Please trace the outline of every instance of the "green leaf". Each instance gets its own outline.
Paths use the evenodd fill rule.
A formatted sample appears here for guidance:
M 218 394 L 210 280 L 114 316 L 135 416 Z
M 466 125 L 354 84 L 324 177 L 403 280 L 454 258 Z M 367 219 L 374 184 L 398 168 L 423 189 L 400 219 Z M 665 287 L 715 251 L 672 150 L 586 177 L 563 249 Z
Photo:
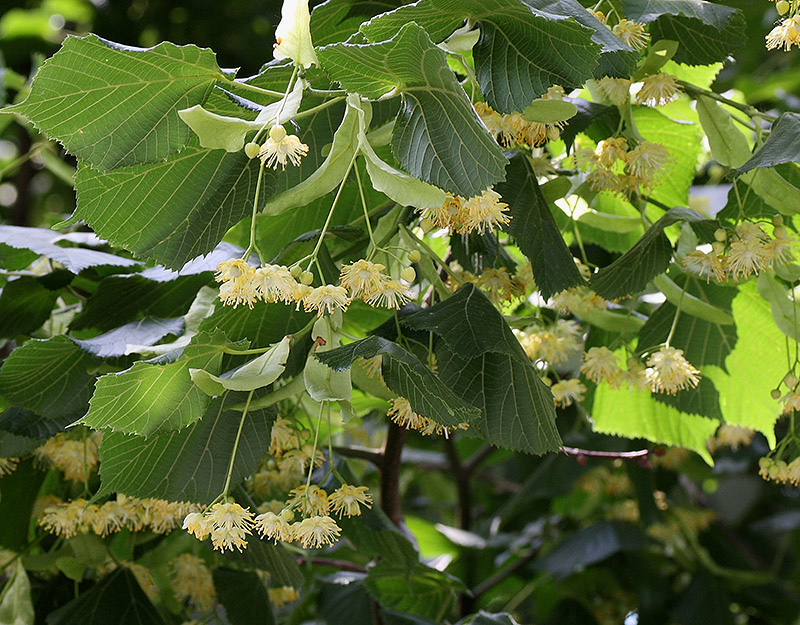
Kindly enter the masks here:
M 63 247 L 56 244 L 61 241 L 70 241 L 70 236 L 60 234 L 48 229 L 1 225 L 0 230 L 0 243 L 4 244 L 16 249 L 27 249 L 44 256 L 63 265 L 69 271 L 76 274 L 89 267 L 104 266 L 131 267 L 139 265 L 138 261 L 99 251 L 75 247 Z
M 675 62 L 693 65 L 705 65 L 724 60 L 746 40 L 746 24 L 743 14 L 736 9 L 701 0 L 649 0 L 645 3 L 638 0 L 620 0 L 626 18 L 631 20 L 647 24 L 653 40 L 667 39 L 677 41 L 679 46 L 674 58 Z
M 273 612 L 265 586 L 261 579 L 255 572 L 241 571 L 219 568 L 213 570 L 213 580 L 218 599 L 225 609 L 226 616 L 231 625 L 250 625 L 257 623 L 264 625 L 272 625 L 274 621 Z
M 344 400 L 349 402 L 352 398 L 352 383 L 349 369 L 340 371 L 335 370 L 321 363 L 315 356 L 341 346 L 341 333 L 342 315 L 339 310 L 334 315 L 322 317 L 315 323 L 312 329 L 311 336 L 313 343 L 312 351 L 308 356 L 303 373 L 305 388 L 311 398 L 318 402 Z
M 34 625 L 34 609 L 32 600 L 30 583 L 21 558 L 16 561 L 13 573 L 6 584 L 0 596 L 0 623 L 7 625 Z
M 754 168 L 765 168 L 787 163 L 800 163 L 800 114 L 794 113 L 784 113 L 773 123 L 770 134 L 762 145 L 758 149 L 749 160 L 737 169 L 741 172 L 746 172 Z
M 664 233 L 665 228 L 679 221 L 698 222 L 708 219 L 694 210 L 682 207 L 675 207 L 669 211 L 646 231 L 639 241 L 628 251 L 609 265 L 602 268 L 592 276 L 590 283 L 593 290 L 603 297 L 610 300 L 637 293 L 645 288 L 648 282 L 667 269 L 672 255 L 672 246 Z
M 79 348 L 66 336 L 60 335 L 46 340 L 30 340 L 13 351 L 0 370 L 0 393 L 9 403 L 34 412 L 45 417 L 62 419 L 68 417 L 73 420 L 84 413 L 92 391 L 94 378 L 86 369 L 97 361 Z
M 697 98 L 697 110 L 701 124 L 708 138 L 709 144 L 713 158 L 723 165 L 730 167 L 738 167 L 746 161 L 750 153 L 750 149 L 748 141 L 744 134 L 735 126 L 730 112 L 724 109 L 715 101 L 707 97 L 701 96 Z
M 405 326 L 434 332 L 442 338 L 446 346 L 436 347 L 442 381 L 469 402 L 482 410 L 482 418 L 473 424 L 489 442 L 505 448 L 539 454 L 558 449 L 561 443 L 555 423 L 555 409 L 551 393 L 540 379 L 530 361 L 501 315 L 481 292 L 472 284 L 461 287 L 452 297 L 402 320 Z
M 418 563 L 410 572 L 389 561 L 383 560 L 370 569 L 364 583 L 368 591 L 382 606 L 441 622 L 453 604 L 456 592 L 463 588 L 463 584 L 454 577 Z
M 382 355 L 382 376 L 388 387 L 397 394 L 408 399 L 414 412 L 427 417 L 446 427 L 455 427 L 462 423 L 469 423 L 478 417 L 479 411 L 463 401 L 420 361 L 412 354 L 395 343 L 377 336 L 373 336 L 315 356 L 320 362 L 336 370 L 348 369 L 356 358 L 368 359 L 377 355 Z
M 346 41 L 356 32 L 361 24 L 375 15 L 395 9 L 402 3 L 398 0 L 329 0 L 316 6 L 311 14 L 311 33 L 313 42 L 317 46 L 323 46 L 333 43 Z
M 697 453 L 711 465 L 712 459 L 706 448 L 706 440 L 714 434 L 720 423 L 716 420 L 699 415 L 682 413 L 675 408 L 659 402 L 646 391 L 632 391 L 627 388 L 613 389 L 604 383 L 595 389 L 591 417 L 596 432 L 630 438 L 643 438 L 657 443 L 685 447 Z
M 762 271 L 756 281 L 758 292 L 770 305 L 773 318 L 778 328 L 792 340 L 800 341 L 800 306 L 788 296 L 787 289 L 776 280 L 775 275 L 772 271 Z
M 21 439 L 19 442 L 25 446 L 25 441 L 31 441 L 31 449 L 24 449 L 19 453 L 8 454 L 0 452 L 0 457 L 25 455 L 35 447 L 38 446 L 37 441 L 45 439 L 64 430 L 75 421 L 75 415 L 66 414 L 50 417 L 46 417 L 15 406 L 10 406 L 0 414 L 0 428 L 3 432 L 12 434 Z
M 232 308 L 217 301 L 215 312 L 200 323 L 199 330 L 207 332 L 222 331 L 233 342 L 249 340 L 253 346 L 267 345 L 276 343 L 286 336 L 294 333 L 304 328 L 312 316 L 281 303 L 267 304 L 260 304 L 257 308 L 251 309 L 246 307 Z
M 304 577 L 293 555 L 281 544 L 274 544 L 267 541 L 254 539 L 248 542 L 247 548 L 241 552 L 225 552 L 224 556 L 227 560 L 261 570 L 269 573 L 271 583 L 277 586 L 292 586 L 296 588 L 302 588 L 304 584 Z
M 544 298 L 566 289 L 585 284 L 556 223 L 549 206 L 542 193 L 528 158 L 522 153 L 512 156 L 506 171 L 506 181 L 497 185 L 496 190 L 508 205 L 511 221 L 503 228 L 515 238 L 520 250 L 530 259 L 536 283 Z
M 41 486 L 45 478 L 44 473 L 38 468 L 34 466 L 33 459 L 26 459 L 20 461 L 13 473 L 5 475 L 0 478 L 0 491 L 2 495 L 0 502 L 0 513 L 4 521 L 0 526 L 0 547 L 19 553 L 29 546 L 29 531 L 31 526 L 32 512 Z M 3 448 L 0 457 L 9 457 Z M 6 436 L 3 432 L 0 436 L 0 441 L 4 442 Z M 29 453 L 33 449 L 29 449 L 24 453 Z M 0 443 L 0 448 L 6 447 Z M 38 441 L 39 445 L 44 441 Z M 5 562 L 7 557 L 3 556 Z M 19 457 L 15 455 L 10 457 Z
M 374 100 L 395 90 L 401 94 L 402 107 L 395 123 L 392 148 L 400 163 L 411 175 L 455 194 L 471 198 L 503 178 L 504 159 L 500 148 L 480 121 L 464 91 L 447 65 L 445 53 L 433 44 L 425 31 L 413 23 L 408 23 L 390 40 L 373 44 L 333 44 L 320 49 L 317 54 L 331 78 L 350 91 Z
M 243 393 L 227 393 L 225 397 L 212 400 L 200 418 L 184 430 L 162 433 L 148 438 L 115 432 L 105 432 L 100 448 L 102 486 L 98 496 L 119 493 L 137 497 L 153 497 L 174 501 L 189 501 L 207 504 L 222 492 L 242 413 L 229 408 L 247 399 Z M 248 413 L 245 419 L 234 464 L 231 485 L 236 485 L 253 471 L 266 453 L 269 446 L 272 412 L 265 410 L 256 410 Z
M 581 85 L 596 72 L 601 50 L 609 55 L 602 67 L 603 74 L 626 75 L 632 71 L 637 56 L 629 48 L 577 2 L 570 0 L 549 1 L 545 0 L 491 0 L 484 2 L 477 0 L 425 0 L 374 18 L 360 28 L 370 41 L 379 41 L 390 37 L 405 24 L 412 21 L 424 28 L 437 43 L 451 35 L 467 19 L 480 29 L 480 38 L 473 48 L 476 75 L 483 95 L 492 107 L 503 113 L 521 111 L 556 83 L 567 89 Z
M 184 331 L 184 322 L 182 318 L 164 319 L 146 317 L 141 320 L 129 323 L 92 338 L 83 340 L 72 339 L 75 344 L 85 351 L 95 356 L 105 358 L 122 356 L 128 353 L 128 345 L 145 346 L 153 345 L 166 336 L 171 335 L 179 336 Z
M 250 391 L 270 385 L 283 374 L 289 354 L 289 348 L 292 337 L 286 336 L 282 341 L 274 345 L 262 355 L 221 376 L 217 376 L 202 369 L 190 368 L 189 372 L 192 380 L 202 391 L 211 396 L 221 395 L 225 390 L 242 391 Z
M 522 114 L 523 119 L 534 122 L 551 124 L 559 122 L 565 122 L 575 116 L 578 111 L 577 107 L 572 103 L 566 100 L 556 100 L 540 99 L 534 101 L 528 106 L 524 110 Z
M 489 613 L 482 610 L 475 615 L 459 621 L 456 625 L 520 625 L 509 613 Z
M 29 334 L 39 328 L 49 318 L 56 301 L 61 293 L 57 290 L 48 289 L 39 278 L 24 276 L 8 282 L 0 293 L 0 308 L 3 312 L 0 322 L 0 338 L 13 338 L 19 335 Z
M 114 245 L 128 249 L 141 256 L 152 258 L 173 269 L 179 269 L 188 261 L 212 250 L 230 227 L 251 213 L 259 165 L 241 152 L 233 154 L 220 150 L 209 150 L 191 145 L 168 160 L 122 168 L 106 173 L 83 165 L 79 166 L 76 181 L 77 206 L 74 217 L 85 221 L 96 233 Z M 262 203 L 268 185 L 262 184 Z
M 218 372 L 221 365 L 223 348 L 228 342 L 224 334 L 218 331 L 212 334 L 202 333 L 195 336 L 178 361 L 163 365 L 139 361 L 126 371 L 104 375 L 98 379 L 95 392 L 90 402 L 90 410 L 80 422 L 96 429 L 108 428 L 113 431 L 148 436 L 156 432 L 183 428 L 198 419 L 209 404 L 210 398 L 192 383 L 189 368 L 199 368 Z
M 133 573 L 126 567 L 122 566 L 115 569 L 90 589 L 65 605 L 47 615 L 47 625 L 73 625 L 78 622 L 87 625 L 166 625 L 160 614 L 153 606 L 137 581 Z
M 6 110 L 24 115 L 41 131 L 59 140 L 71 153 L 95 167 L 105 171 L 134 164 L 161 161 L 186 145 L 192 131 L 178 119 L 178 110 L 203 102 L 221 74 L 212 51 L 194 46 L 179 46 L 166 42 L 149 49 L 132 48 L 103 40 L 93 34 L 80 38 L 69 36 L 56 54 L 44 63 L 34 79 L 29 97 L 22 103 Z
M 676 284 L 667 275 L 663 274 L 653 278 L 653 283 L 669 301 L 675 306 L 679 306 L 682 312 L 718 325 L 734 325 L 734 319 L 728 312 L 701 299 L 687 292 Z

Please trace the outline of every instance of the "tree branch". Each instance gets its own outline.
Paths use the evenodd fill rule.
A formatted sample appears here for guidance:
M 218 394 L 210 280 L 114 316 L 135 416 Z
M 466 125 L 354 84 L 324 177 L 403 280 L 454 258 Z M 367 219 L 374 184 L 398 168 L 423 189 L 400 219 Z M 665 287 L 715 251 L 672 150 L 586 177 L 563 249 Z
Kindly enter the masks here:
M 383 460 L 381 468 L 381 507 L 395 525 L 400 525 L 403 519 L 402 501 L 399 482 L 402 450 L 409 431 L 390 420 L 386 439 L 383 451 Z
M 348 561 L 325 558 L 307 558 L 302 556 L 295 559 L 297 564 L 301 566 L 309 562 L 314 565 L 327 566 L 341 570 L 362 573 L 366 573 L 367 569 L 364 567 Z
M 346 457 L 350 457 L 365 460 L 375 465 L 378 469 L 382 469 L 384 461 L 384 456 L 382 451 L 375 449 L 366 448 L 357 446 L 353 446 L 349 447 L 334 447 L 333 450 L 339 455 Z

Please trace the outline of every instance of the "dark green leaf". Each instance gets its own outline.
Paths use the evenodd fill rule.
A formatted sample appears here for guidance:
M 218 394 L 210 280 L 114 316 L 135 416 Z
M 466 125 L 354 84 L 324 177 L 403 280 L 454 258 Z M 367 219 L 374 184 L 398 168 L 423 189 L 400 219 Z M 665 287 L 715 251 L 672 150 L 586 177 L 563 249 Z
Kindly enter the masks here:
M 13 226 L 0 226 L 0 242 L 16 249 L 27 249 L 62 264 L 66 269 L 75 274 L 79 273 L 84 269 L 95 266 L 112 266 L 129 267 L 139 265 L 140 262 L 103 252 L 75 247 L 63 247 L 56 244 L 60 241 L 69 239 L 69 235 L 62 235 L 51 230 L 39 228 L 28 228 Z
M 274 619 L 271 604 L 264 584 L 259 576 L 254 572 L 239 571 L 221 568 L 216 568 L 213 572 L 214 587 L 219 601 L 224 607 L 227 618 L 231 625 L 252 625 L 256 622 L 260 625 L 273 625 Z
M 320 615 L 327 625 L 353 625 L 357 623 L 373 623 L 374 603 L 361 582 L 365 574 L 343 571 L 325 578 L 320 589 L 317 607 Z
M 554 294 L 569 288 L 585 284 L 542 193 L 528 158 L 522 154 L 517 154 L 510 161 L 506 171 L 506 181 L 497 185 L 496 190 L 509 206 L 511 221 L 503 228 L 515 238 L 521 251 L 530 259 L 536 284 L 543 297 L 548 298 Z
M 297 588 L 302 588 L 304 584 L 304 577 L 293 555 L 282 544 L 276 544 L 263 540 L 252 539 L 248 543 L 248 547 L 241 552 L 225 552 L 224 556 L 233 562 L 242 563 L 269 573 L 271 582 L 277 586 L 291 586 Z
M 209 405 L 210 398 L 193 383 L 189 372 L 190 368 L 204 369 L 216 375 L 220 372 L 223 348 L 228 342 L 223 332 L 202 333 L 195 336 L 177 361 L 164 365 L 138 361 L 128 370 L 103 376 L 98 379 L 95 392 L 90 402 L 90 409 L 81 422 L 95 429 L 107 428 L 113 431 L 148 436 L 154 433 L 183 428 L 198 419 Z
M 621 551 L 641 551 L 647 546 L 648 539 L 638 528 L 630 524 L 613 521 L 601 521 L 577 532 L 544 557 L 535 562 L 535 567 L 540 570 L 547 571 L 560 578 L 567 577 L 570 573 L 601 561 Z
M 18 552 L 24 549 L 28 543 L 28 535 L 33 507 L 37 497 L 40 486 L 44 480 L 45 474 L 33 466 L 33 460 L 22 460 L 13 472 L 0 478 L 0 491 L 3 495 L 0 499 L 0 514 L 4 520 L 0 527 L 0 546 L 6 549 Z
M 75 416 L 68 413 L 51 417 L 46 417 L 39 415 L 32 411 L 26 410 L 12 405 L 0 414 L 0 430 L 35 441 L 41 439 L 45 439 L 59 432 L 63 431 L 75 421 Z
M 737 169 L 741 172 L 746 172 L 754 168 L 764 168 L 786 163 L 800 163 L 800 114 L 794 113 L 785 113 L 772 125 L 771 132 L 769 136 L 748 161 Z
M 602 268 L 592 276 L 590 283 L 593 290 L 606 299 L 617 299 L 643 290 L 649 281 L 666 270 L 672 256 L 672 246 L 663 231 L 667 227 L 679 221 L 695 222 L 708 219 L 696 211 L 682 207 L 675 207 L 669 211 L 646 231 L 639 241 L 629 250 L 610 265 Z
M 652 395 L 655 400 L 675 408 L 681 412 L 691 415 L 703 415 L 711 419 L 724 420 L 720 407 L 720 396 L 712 381 L 707 378 L 702 378 L 696 388 L 683 390 L 671 395 L 661 393 Z
M 402 95 L 402 107 L 394 127 L 392 149 L 402 166 L 414 176 L 456 194 L 472 197 L 503 178 L 504 159 L 501 150 L 481 123 L 468 98 L 447 65 L 445 53 L 433 44 L 425 31 L 414 23 L 404 25 L 392 39 L 379 43 L 363 45 L 340 43 L 321 48 L 318 53 L 321 62 L 332 78 L 349 90 L 371 99 L 376 99 L 395 89 Z
M 179 46 L 166 42 L 148 50 L 123 46 L 90 35 L 80 38 L 68 36 L 59 52 L 47 61 L 36 75 L 28 99 L 11 109 L 24 115 L 39 129 L 62 142 L 71 153 L 104 171 L 138 163 L 162 160 L 185 145 L 192 131 L 178 119 L 177 111 L 204 102 L 220 73 L 213 51 L 192 46 Z
M 315 356 L 324 364 L 338 370 L 349 368 L 353 360 L 360 357 L 367 359 L 378 355 L 382 355 L 382 375 L 386 383 L 392 391 L 409 400 L 412 409 L 417 413 L 427 417 L 444 426 L 455 427 L 462 423 L 469 423 L 478 417 L 479 411 L 463 401 L 420 361 L 412 354 L 395 343 L 376 336 L 373 336 Z
M 693 65 L 705 65 L 724 60 L 745 41 L 746 23 L 742 13 L 738 10 L 715 3 L 701 0 L 649 0 L 645 3 L 638 0 L 621 0 L 622 7 L 627 18 L 634 21 L 649 24 L 649 30 L 654 40 L 666 39 L 676 41 L 680 44 L 674 58 L 675 62 Z
M 47 625 L 73 625 L 77 623 L 84 625 L 166 625 L 164 620 L 150 602 L 131 571 L 123 566 L 114 570 L 88 591 L 62 607 L 47 615 Z
M 578 113 L 570 120 L 568 125 L 562 131 L 561 138 L 565 143 L 567 150 L 571 151 L 576 136 L 581 132 L 585 132 L 591 139 L 598 142 L 614 134 L 619 125 L 619 109 L 615 106 L 608 106 L 580 98 L 568 98 L 578 109 Z
M 154 497 L 175 501 L 190 501 L 207 504 L 222 492 L 242 412 L 231 410 L 230 406 L 243 402 L 247 394 L 229 393 L 223 398 L 217 398 L 211 401 L 201 418 L 185 429 L 156 435 L 148 438 L 115 432 L 106 432 L 100 447 L 102 494 L 120 493 L 138 497 Z M 235 461 L 231 485 L 235 485 L 252 472 L 267 452 L 270 440 L 269 435 L 272 416 L 266 409 L 247 413 Z
M 59 295 L 59 291 L 47 289 L 40 279 L 24 276 L 7 282 L 0 295 L 0 309 L 3 313 L 0 317 L 0 338 L 11 338 L 25 334 L 29 334 L 40 327 L 49 318 L 54 305 Z
M 84 340 L 73 339 L 76 345 L 87 352 L 96 356 L 105 358 L 125 355 L 127 345 L 153 345 L 166 336 L 171 334 L 178 336 L 183 332 L 184 323 L 182 318 L 168 319 L 162 319 L 147 317 L 138 321 L 132 322 L 93 338 Z
M 30 453 L 45 442 L 44 439 L 35 438 L 31 438 L 10 433 L 0 429 L 0 457 L 8 458 L 9 457 L 20 457 Z
M 456 625 L 520 625 L 512 616 L 507 613 L 499 613 L 495 614 L 486 612 L 482 610 L 477 614 L 466 618 L 458 622 Z
M 47 417 L 63 419 L 69 417 L 75 419 L 84 413 L 93 389 L 94 377 L 87 372 L 87 367 L 95 362 L 94 358 L 80 349 L 67 336 L 61 335 L 45 340 L 30 340 L 13 351 L 0 370 L 0 394 L 12 404 Z
M 396 0 L 329 0 L 316 6 L 311 14 L 311 34 L 314 45 L 321 46 L 346 41 L 357 31 L 362 23 L 374 16 L 397 8 L 401 3 Z

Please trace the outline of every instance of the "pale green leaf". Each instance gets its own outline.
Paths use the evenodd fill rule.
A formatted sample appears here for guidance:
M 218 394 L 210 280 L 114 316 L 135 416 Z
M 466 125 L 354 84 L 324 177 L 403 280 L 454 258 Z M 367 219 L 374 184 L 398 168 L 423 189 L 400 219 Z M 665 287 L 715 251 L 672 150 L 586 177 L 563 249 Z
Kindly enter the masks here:
M 335 44 L 319 49 L 320 61 L 333 79 L 350 91 L 374 100 L 393 92 L 401 94 L 402 106 L 394 126 L 392 148 L 400 163 L 411 175 L 455 194 L 472 197 L 503 178 L 505 161 L 502 151 L 480 121 L 464 91 L 447 65 L 445 53 L 433 44 L 425 31 L 412 22 L 403 26 L 391 40 L 373 44 Z
M 724 109 L 715 101 L 709 98 L 701 96 L 697 98 L 697 110 L 699 118 L 708 139 L 712 155 L 720 164 L 730 167 L 738 167 L 746 161 L 750 154 L 750 148 L 746 137 L 734 124 L 730 112 Z
M 183 428 L 201 417 L 210 401 L 209 397 L 193 384 L 189 369 L 198 368 L 218 372 L 222 362 L 223 348 L 227 343 L 225 335 L 220 332 L 197 334 L 178 360 L 169 364 L 156 364 L 139 361 L 126 371 L 104 375 L 98 379 L 95 392 L 90 402 L 90 410 L 80 422 L 96 429 L 109 429 L 113 431 L 147 436 L 157 432 Z
M 687 292 L 672 281 L 665 273 L 653 278 L 653 283 L 661 292 L 669 302 L 680 308 L 682 312 L 718 325 L 734 325 L 734 319 L 728 312 L 701 299 Z
M 174 501 L 189 501 L 205 504 L 209 503 L 223 491 L 242 413 L 230 407 L 245 401 L 247 394 L 230 392 L 225 397 L 211 400 L 206 409 L 193 424 L 182 430 L 162 433 L 148 437 L 106 431 L 100 446 L 101 495 L 120 493 L 137 497 L 153 497 Z M 253 472 L 269 448 L 272 412 L 258 409 L 248 413 L 245 419 L 234 463 L 231 485 L 235 485 Z
M 333 315 L 321 317 L 313 326 L 311 336 L 313 343 L 312 350 L 309 354 L 303 372 L 305 387 L 309 395 L 316 401 L 345 401 L 349 402 L 352 398 L 352 385 L 350 369 L 336 370 L 321 363 L 315 356 L 341 346 L 341 333 L 342 315 L 341 311 L 336 311 Z
M 211 149 L 222 149 L 228 152 L 236 152 L 243 149 L 246 134 L 261 128 L 262 124 L 234 117 L 218 115 L 207 110 L 200 104 L 178 111 L 180 119 L 189 126 L 198 137 L 201 147 Z
M 739 167 L 739 171 L 746 172 L 754 168 L 766 168 L 785 163 L 800 163 L 800 114 L 794 113 L 785 113 L 774 122 L 769 136 L 748 161 Z
M 179 46 L 166 42 L 149 49 L 127 47 L 104 40 L 94 35 L 79 38 L 69 36 L 56 54 L 44 63 L 34 79 L 29 97 L 22 103 L 6 110 L 24 115 L 40 130 L 64 144 L 68 151 L 95 167 L 105 171 L 134 164 L 161 161 L 186 145 L 192 131 L 178 119 L 178 111 L 204 101 L 218 78 L 222 78 L 213 51 L 192 46 Z
M 772 271 L 763 271 L 758 277 L 756 284 L 759 293 L 770 305 L 773 318 L 779 329 L 791 339 L 795 341 L 800 341 L 800 307 L 794 300 L 789 298 L 787 289 L 776 280 L 775 275 Z
M 550 124 L 561 122 L 565 122 L 575 116 L 578 111 L 577 107 L 569 101 L 554 99 L 540 99 L 534 101 L 523 110 L 522 117 L 527 121 Z
M 30 582 L 20 557 L 16 562 L 14 570 L 0 595 L 0 622 L 4 625 L 34 625 L 34 609 L 31 597 L 31 591 Z

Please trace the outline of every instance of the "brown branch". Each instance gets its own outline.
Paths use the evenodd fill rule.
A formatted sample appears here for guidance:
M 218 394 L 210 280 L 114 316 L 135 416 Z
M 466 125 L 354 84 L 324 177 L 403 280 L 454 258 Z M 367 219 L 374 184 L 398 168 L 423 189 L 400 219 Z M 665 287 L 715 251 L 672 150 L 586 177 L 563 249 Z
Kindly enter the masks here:
M 476 598 L 500 583 L 523 567 L 535 557 L 537 553 L 534 549 L 523 555 L 509 566 L 483 581 L 472 589 L 472 595 Z
M 487 443 L 480 448 L 463 463 L 464 470 L 471 476 L 480 464 L 491 456 L 496 450 L 492 445 Z
M 367 448 L 356 446 L 351 447 L 333 447 L 333 449 L 338 455 L 360 459 L 370 462 L 379 469 L 383 468 L 384 457 L 381 450 Z
M 402 450 L 409 431 L 390 420 L 386 439 L 382 455 L 383 459 L 381 470 L 381 507 L 395 525 L 400 525 L 403 519 L 402 500 L 400 490 L 400 474 Z
M 309 562 L 314 565 L 327 566 L 341 570 L 362 573 L 366 573 L 367 569 L 364 567 L 348 561 L 323 558 L 314 558 L 298 557 L 296 560 L 297 564 L 301 566 Z

